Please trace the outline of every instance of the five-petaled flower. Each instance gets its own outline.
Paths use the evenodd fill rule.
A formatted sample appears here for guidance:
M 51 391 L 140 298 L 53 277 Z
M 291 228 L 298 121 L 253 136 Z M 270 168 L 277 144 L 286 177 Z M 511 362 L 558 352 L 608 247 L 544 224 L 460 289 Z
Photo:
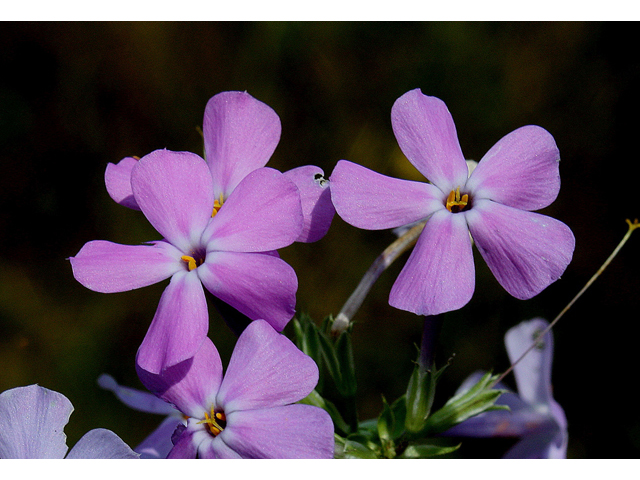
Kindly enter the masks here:
M 265 166 L 278 144 L 281 133 L 281 122 L 275 111 L 245 92 L 229 91 L 212 96 L 206 105 L 203 123 L 203 133 L 205 157 L 213 179 L 214 196 L 219 205 L 226 199 L 245 176 L 257 169 Z M 284 172 L 285 176 L 295 183 L 300 192 L 303 212 L 303 227 L 296 241 L 303 242 L 315 242 L 327 233 L 335 212 L 330 196 L 329 181 L 324 178 L 324 172 L 318 166 L 306 165 Z M 132 191 L 130 179 L 132 170 L 137 162 L 136 157 L 126 157 L 116 164 L 108 163 L 105 173 L 105 184 L 110 196 L 119 204 L 134 209 L 140 210 Z
M 64 395 L 37 385 L 32 385 L 6 390 L 0 394 L 0 459 L 60 459 L 64 458 L 71 459 L 134 459 L 140 457 L 112 431 L 100 428 L 89 431 L 79 440 L 69 452 L 66 443 L 66 436 L 63 431 L 73 410 L 73 405 Z
M 560 186 L 558 149 L 552 136 L 538 125 L 522 127 L 505 136 L 489 150 L 470 175 L 459 144 L 453 120 L 445 104 L 440 99 L 423 95 L 419 88 L 406 93 L 395 102 L 391 116 L 393 130 L 401 149 L 408 159 L 431 183 L 392 179 L 346 160 L 340 160 L 331 175 L 331 195 L 338 214 L 347 222 L 356 227 L 370 230 L 393 228 L 423 220 L 427 221 L 415 247 L 390 292 L 389 303 L 394 307 L 423 315 L 433 315 L 461 308 L 471 299 L 475 284 L 471 237 L 499 283 L 512 295 L 520 299 L 530 299 L 559 278 L 571 259 L 576 244 L 571 230 L 562 222 L 531 211 L 548 206 L 557 196 Z
M 551 372 L 553 352 L 553 335 L 548 331 L 539 342 L 514 368 L 514 372 L 518 393 L 504 392 L 495 403 L 508 406 L 509 410 L 497 410 L 483 413 L 469 419 L 444 433 L 448 436 L 475 437 L 520 437 L 519 441 L 506 453 L 505 458 L 566 458 L 568 439 L 567 422 L 563 409 L 553 398 L 551 379 Z M 540 318 L 520 323 L 505 334 L 505 343 L 510 361 L 514 363 L 531 345 L 536 337 L 548 326 L 548 322 Z M 478 371 L 465 380 L 456 393 L 464 392 L 476 383 L 483 373 Z M 500 383 L 495 388 L 509 390 L 506 386 Z
M 131 172 L 131 186 L 135 201 L 149 221 L 164 238 L 146 245 L 128 246 L 105 241 L 88 241 L 71 261 L 74 276 L 81 284 L 95 291 L 109 293 L 130 290 L 171 278 L 160 300 L 158 308 L 139 350 L 138 361 L 146 370 L 156 373 L 193 356 L 206 336 L 209 327 L 207 305 L 202 284 L 214 295 L 251 319 L 265 319 L 280 331 L 294 315 L 297 280 L 294 270 L 273 252 L 294 242 L 302 230 L 302 214 L 299 191 L 295 184 L 278 171 L 265 167 L 254 170 L 239 181 L 228 197 L 216 198 L 213 180 L 205 161 L 193 153 L 158 150 L 145 156 L 136 163 Z
M 294 403 L 306 397 L 314 388 L 318 380 L 318 369 L 313 360 L 298 349 L 289 339 L 277 332 L 265 320 L 252 321 L 239 337 L 224 376 L 219 353 L 208 337 L 193 358 L 165 370 L 158 375 L 149 372 L 137 365 L 140 379 L 147 388 L 182 412 L 188 418 L 187 425 L 179 425 L 172 437 L 174 446 L 167 458 L 332 458 L 334 450 L 334 435 L 332 419 L 327 412 L 315 406 Z

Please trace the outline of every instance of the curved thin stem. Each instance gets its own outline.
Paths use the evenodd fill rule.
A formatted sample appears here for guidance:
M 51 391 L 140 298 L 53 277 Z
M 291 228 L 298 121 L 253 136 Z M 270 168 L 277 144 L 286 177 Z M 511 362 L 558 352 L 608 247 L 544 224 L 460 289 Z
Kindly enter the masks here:
M 410 248 L 414 246 L 426 223 L 426 220 L 417 224 L 406 232 L 387 247 L 376 259 L 369 268 L 354 291 L 343 306 L 339 314 L 335 318 L 331 330 L 331 334 L 338 334 L 347 329 L 353 316 L 357 311 L 363 302 L 366 296 L 375 282 L 384 270 L 390 266 L 400 255 Z
M 504 379 L 523 358 L 537 345 L 544 335 L 548 333 L 562 317 L 605 270 L 627 241 L 634 230 L 640 227 L 637 218 L 632 223 L 628 218 L 626 221 L 629 226 L 628 230 L 623 238 L 615 249 L 598 270 L 577 294 L 546 328 L 539 333 L 534 339 L 532 344 L 493 384 L 493 386 Z

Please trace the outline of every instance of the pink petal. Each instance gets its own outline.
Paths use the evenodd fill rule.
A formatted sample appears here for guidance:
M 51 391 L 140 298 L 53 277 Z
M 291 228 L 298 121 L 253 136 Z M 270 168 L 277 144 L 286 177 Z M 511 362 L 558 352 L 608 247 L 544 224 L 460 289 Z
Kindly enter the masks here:
M 447 195 L 450 191 L 463 186 L 467 180 L 468 172 L 467 166 L 460 147 L 454 122 L 444 102 L 437 98 L 424 95 L 419 88 L 406 93 L 396 100 L 392 108 L 391 117 L 393 130 L 401 149 L 411 163 L 432 183 L 438 187 Z
M 116 164 L 110 163 L 107 165 L 105 173 L 105 184 L 108 192 L 112 199 L 121 205 L 136 210 L 140 210 L 140 208 L 135 200 L 131 186 L 131 172 L 133 168 L 137 163 L 139 159 L 132 157 L 126 157 Z
M 206 163 L 197 155 L 187 152 L 174 152 L 166 150 L 157 150 L 142 158 L 132 170 L 131 179 L 132 188 L 136 201 L 149 221 L 164 238 L 184 252 L 188 252 L 195 246 L 199 246 L 200 238 L 212 215 L 214 202 L 212 181 Z
M 194 356 L 200 347 L 207 334 L 209 324 L 207 305 L 202 286 L 195 270 L 191 272 L 182 271 L 175 274 L 162 295 L 157 310 L 146 335 L 138 351 L 137 360 L 139 367 L 153 374 L 158 374 L 164 369 L 170 367 Z
M 211 408 L 215 406 L 215 398 L 221 384 L 223 375 L 221 359 L 217 350 L 209 338 L 205 337 L 198 351 L 189 359 L 181 364 L 165 369 L 159 374 L 151 374 L 140 366 L 140 355 L 138 355 L 138 370 L 140 378 L 144 385 L 165 401 L 173 405 L 180 411 L 188 416 L 198 418 L 204 418 L 204 413 L 210 413 Z
M 296 294 L 298 284 L 295 272 L 288 264 L 279 258 L 269 254 L 225 252 L 210 252 L 207 256 L 205 263 L 196 270 L 208 291 L 240 312 L 253 320 L 264 319 L 280 332 L 295 314 Z
M 97 292 L 109 293 L 126 291 L 157 283 L 169 277 L 185 267 L 180 263 L 180 251 L 171 245 L 163 241 L 159 241 L 152 244 L 132 246 L 97 240 L 86 243 L 75 257 L 69 258 L 75 279 L 86 287 Z
M 478 249 L 498 281 L 510 294 L 519 299 L 527 299 L 536 295 L 560 277 L 571 260 L 575 244 L 575 239 L 570 229 L 560 221 L 540 214 L 520 210 L 487 200 L 474 201 L 473 208 L 465 213 L 471 233 Z
M 359 228 L 374 230 L 393 228 L 427 218 L 434 211 L 444 208 L 443 200 L 446 196 L 436 187 L 426 183 L 397 179 L 380 174 L 354 163 L 344 160 L 339 160 L 330 177 L 332 199 L 339 216 L 348 223 Z
M 261 252 L 285 247 L 294 242 L 301 232 L 303 221 L 303 217 L 299 192 L 295 184 L 278 171 L 270 168 L 261 168 L 252 172 L 243 179 L 212 220 L 202 236 L 202 242 L 207 245 L 207 251 L 217 250 L 243 252 Z
M 244 177 L 254 170 L 265 165 L 273 153 L 280 139 L 281 129 L 280 119 L 273 109 L 244 92 L 231 91 L 219 93 L 209 100 L 205 109 L 203 128 L 206 158 L 211 170 L 216 198 L 222 194 L 225 200 Z
M 389 302 L 391 306 L 420 315 L 433 315 L 458 309 L 468 303 L 473 294 L 475 282 L 475 272 L 470 238 L 464 216 L 460 214 L 453 214 L 444 209 L 435 213 L 427 222 L 406 264 L 399 275 L 391 290 Z
M 324 172 L 318 167 L 309 165 L 300 167 L 284 172 L 285 176 L 294 182 L 299 189 L 303 215 L 303 229 L 296 241 L 309 243 L 314 242 L 324 237 L 328 230 L 335 213 L 335 209 L 331 200 L 331 195 L 328 180 L 324 178 Z
M 553 202 L 557 196 L 560 186 L 559 164 L 560 158 L 559 152 L 553 137 L 543 128 L 531 125 L 522 127 L 505 136 L 492 147 L 479 163 L 468 180 L 465 191 L 475 199 L 483 198 L 523 210 L 536 210 L 547 206 Z
M 333 424 L 328 413 L 320 408 L 308 405 L 297 404 L 265 409 L 234 412 L 227 416 L 227 427 L 220 436 L 224 442 L 244 458 L 319 459 L 331 459 L 334 455 L 334 433 Z
M 318 383 L 318 369 L 314 361 L 300 350 L 285 336 L 279 333 L 264 320 L 256 320 L 249 325 L 240 336 L 232 354 L 225 376 L 217 396 L 217 404 L 223 407 L 227 416 L 234 411 L 280 406 L 295 402 L 307 396 Z

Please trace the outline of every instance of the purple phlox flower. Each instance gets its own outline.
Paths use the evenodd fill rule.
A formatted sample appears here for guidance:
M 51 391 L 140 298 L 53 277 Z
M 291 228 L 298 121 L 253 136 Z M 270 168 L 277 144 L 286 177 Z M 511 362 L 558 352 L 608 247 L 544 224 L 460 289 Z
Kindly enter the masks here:
M 207 165 L 202 158 L 192 153 L 157 150 L 138 160 L 131 172 L 131 186 L 136 203 L 153 226 L 165 238 L 147 244 L 132 246 L 103 241 L 87 242 L 75 257 L 70 258 L 75 278 L 87 288 L 104 293 L 121 292 L 145 286 L 170 278 L 170 282 L 162 294 L 157 310 L 139 350 L 138 361 L 146 370 L 156 373 L 193 356 L 207 335 L 209 323 L 206 299 L 202 285 L 215 296 L 251 319 L 265 319 L 280 331 L 294 315 L 297 280 L 294 270 L 272 251 L 291 244 L 298 236 L 303 226 L 299 192 L 295 184 L 278 171 L 266 167 L 257 169 L 246 175 L 221 205 L 215 197 L 212 178 Z
M 331 195 L 338 214 L 351 225 L 365 229 L 389 229 L 428 219 L 415 247 L 391 290 L 389 302 L 394 307 L 423 315 L 433 315 L 461 308 L 471 299 L 476 284 L 470 234 L 478 249 L 500 284 L 513 296 L 520 299 L 530 299 L 559 278 L 571 260 L 575 244 L 574 235 L 564 223 L 532 211 L 551 205 L 560 190 L 559 153 L 553 137 L 539 126 L 524 126 L 505 136 L 492 147 L 470 174 L 459 144 L 453 120 L 444 102 L 415 89 L 406 93 L 395 102 L 391 115 L 393 130 L 401 149 L 409 160 L 431 183 L 402 180 L 385 176 L 348 161 L 340 160 L 331 175 Z
M 519 441 L 506 453 L 505 458 L 566 458 L 568 439 L 567 423 L 563 408 L 552 398 L 551 373 L 553 350 L 553 336 L 549 331 L 539 344 L 524 357 L 514 368 L 514 372 L 518 393 L 503 393 L 495 403 L 508 406 L 510 411 L 500 410 L 486 412 L 471 418 L 447 431 L 445 435 L 468 437 L 520 437 Z M 520 323 L 509 330 L 505 336 L 505 343 L 510 361 L 514 362 L 530 347 L 537 335 L 548 326 L 548 322 L 540 318 Z M 483 373 L 477 372 L 464 381 L 457 392 L 463 392 L 475 384 Z M 495 388 L 509 390 L 505 385 L 499 384 Z
M 60 459 L 64 458 L 85 459 L 132 459 L 140 457 L 133 451 L 112 431 L 100 428 L 89 431 L 68 451 L 64 429 L 73 410 L 73 405 L 64 395 L 37 385 L 8 389 L 0 394 L 0 459 Z
M 220 93 L 212 97 L 206 105 L 203 126 L 205 157 L 212 175 L 215 199 L 226 199 L 246 175 L 259 168 L 264 167 L 275 150 L 281 136 L 281 122 L 275 111 L 245 92 L 231 91 Z M 335 212 L 329 192 L 329 181 L 324 178 L 324 172 L 319 167 L 308 165 L 285 172 L 286 176 L 296 184 L 300 192 L 303 214 L 303 228 L 296 241 L 303 242 L 315 242 L 327 233 Z M 140 209 L 133 194 L 130 181 L 131 171 L 137 161 L 136 157 L 126 157 L 117 164 L 108 164 L 105 173 L 105 183 L 110 196 L 119 204 L 135 209 Z
M 332 458 L 334 449 L 333 423 L 327 412 L 318 407 L 294 403 L 306 397 L 314 388 L 318 380 L 318 369 L 313 360 L 298 349 L 289 339 L 277 332 L 265 321 L 258 320 L 251 323 L 239 337 L 224 377 L 221 360 L 213 343 L 207 338 L 193 358 L 165 370 L 159 375 L 152 374 L 137 366 L 139 377 L 147 388 L 189 417 L 186 425 L 178 426 L 173 436 L 174 446 L 167 458 Z
M 138 445 L 133 450 L 140 455 L 141 459 L 165 458 L 173 447 L 171 440 L 172 435 L 178 425 L 186 425 L 186 419 L 182 413 L 171 405 L 149 392 L 119 385 L 111 375 L 103 374 L 98 378 L 98 383 L 101 387 L 114 393 L 118 399 L 131 408 L 141 412 L 164 415 L 165 417 L 158 427 Z

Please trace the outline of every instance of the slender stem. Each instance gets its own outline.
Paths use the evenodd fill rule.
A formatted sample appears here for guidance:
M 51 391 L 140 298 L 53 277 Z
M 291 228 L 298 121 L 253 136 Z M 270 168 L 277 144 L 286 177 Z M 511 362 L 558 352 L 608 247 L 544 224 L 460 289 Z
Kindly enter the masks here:
M 535 337 L 532 344 L 494 383 L 493 386 L 504 379 L 513 369 L 538 343 L 553 327 L 562 317 L 605 270 L 627 241 L 634 230 L 640 227 L 637 218 L 632 223 L 628 218 L 627 221 L 629 228 L 625 235 L 618 245 L 598 270 L 577 294 L 546 328 Z
M 336 316 L 331 329 L 331 334 L 338 334 L 347 329 L 352 318 L 359 308 L 373 285 L 383 271 L 387 268 L 404 252 L 415 245 L 418 237 L 424 228 L 426 220 L 416 225 L 406 232 L 387 247 L 376 259 L 369 268 L 354 291 L 343 306 L 339 314 Z
M 418 363 L 424 371 L 430 370 L 433 366 L 437 341 L 442 325 L 442 315 L 437 315 L 435 316 L 425 316 L 424 320 L 419 359 L 418 358 Z

